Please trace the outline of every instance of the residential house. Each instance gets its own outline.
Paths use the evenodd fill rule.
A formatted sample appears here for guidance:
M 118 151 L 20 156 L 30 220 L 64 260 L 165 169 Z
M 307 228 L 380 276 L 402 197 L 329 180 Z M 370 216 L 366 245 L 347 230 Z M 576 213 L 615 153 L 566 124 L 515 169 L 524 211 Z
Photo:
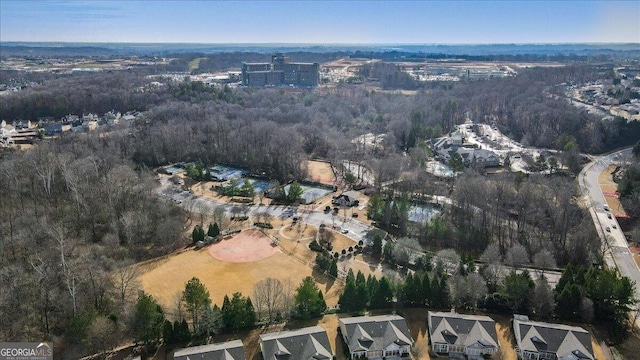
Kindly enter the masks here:
M 31 129 L 35 127 L 36 127 L 34 122 L 33 124 L 30 120 L 18 120 L 13 122 L 13 126 L 16 130 Z
M 461 146 L 463 143 L 465 139 L 464 140 L 464 135 L 458 130 L 457 130 L 452 133 L 451 132 L 450 138 L 453 145 L 456 145 Z
M 473 162 L 477 165 L 484 167 L 493 167 L 500 166 L 500 158 L 492 151 L 484 149 L 476 149 L 473 153 Z
M 360 194 L 356 191 L 351 190 L 343 193 L 333 198 L 332 203 L 333 205 L 346 207 L 357 206 L 359 203 Z
M 246 360 L 243 344 L 241 340 L 233 340 L 235 341 L 191 347 L 177 350 L 174 354 L 174 360 L 194 360 L 198 359 L 215 360 Z
M 360 357 L 366 357 L 371 360 L 382 359 L 390 360 L 405 359 L 409 359 L 413 341 L 404 318 L 397 315 L 382 315 L 380 316 L 368 316 L 345 318 L 339 319 L 339 328 L 345 343 L 347 346 L 352 359 L 356 359 Z
M 60 123 L 52 123 L 54 124 L 49 124 L 44 126 L 44 129 L 45 135 L 54 135 L 59 134 L 63 132 L 62 124 Z
M 313 326 L 296 330 L 271 333 L 260 335 L 260 347 L 262 354 L 262 359 L 267 360 L 328 360 L 332 359 L 334 355 L 331 349 L 326 330 L 318 326 Z
M 494 353 L 499 349 L 499 344 L 494 320 L 487 316 L 470 315 L 446 312 L 434 312 L 428 311 L 428 323 L 429 337 L 433 352 L 439 355 L 447 355 L 453 358 L 483 359 L 483 355 L 489 355 Z
M 513 326 L 514 334 L 516 339 L 518 356 L 522 359 L 530 360 L 547 359 L 553 360 L 557 359 L 562 360 L 594 360 L 591 339 L 589 332 L 583 328 L 559 324 L 531 321 L 527 316 L 514 314 Z

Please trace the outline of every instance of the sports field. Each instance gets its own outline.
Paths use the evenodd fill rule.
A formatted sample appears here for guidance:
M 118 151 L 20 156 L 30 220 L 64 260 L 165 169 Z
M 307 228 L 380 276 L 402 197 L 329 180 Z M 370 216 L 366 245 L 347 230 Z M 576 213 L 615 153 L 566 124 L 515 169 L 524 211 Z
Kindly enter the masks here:
M 313 264 L 281 252 L 279 248 L 274 248 L 265 236 L 254 230 L 249 230 L 221 242 L 199 250 L 189 250 L 174 254 L 141 264 L 139 280 L 144 291 L 154 296 L 168 310 L 172 308 L 177 294 L 183 292 L 185 283 L 193 277 L 199 278 L 209 291 L 212 302 L 221 306 L 224 296 L 239 292 L 246 296 L 252 294 L 254 284 L 267 277 L 279 279 L 284 283 L 290 281 L 294 290 L 306 276 L 313 276 L 324 296 L 328 306 L 336 306 L 338 299 L 338 295 L 342 288 L 342 284 L 312 270 Z
M 307 167 L 309 175 L 310 180 L 312 181 L 330 185 L 334 184 L 336 180 L 333 170 L 330 163 L 321 161 L 311 161 L 307 161 Z

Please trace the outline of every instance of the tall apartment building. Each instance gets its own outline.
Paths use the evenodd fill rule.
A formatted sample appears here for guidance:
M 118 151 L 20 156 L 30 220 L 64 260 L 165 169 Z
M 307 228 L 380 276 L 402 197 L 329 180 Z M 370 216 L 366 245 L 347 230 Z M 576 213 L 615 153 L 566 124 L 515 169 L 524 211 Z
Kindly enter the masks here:
M 289 58 L 280 53 L 276 53 L 272 58 L 271 63 L 242 63 L 242 84 L 245 86 L 257 87 L 272 86 L 287 86 L 314 87 L 318 85 L 319 81 L 319 63 L 290 63 Z

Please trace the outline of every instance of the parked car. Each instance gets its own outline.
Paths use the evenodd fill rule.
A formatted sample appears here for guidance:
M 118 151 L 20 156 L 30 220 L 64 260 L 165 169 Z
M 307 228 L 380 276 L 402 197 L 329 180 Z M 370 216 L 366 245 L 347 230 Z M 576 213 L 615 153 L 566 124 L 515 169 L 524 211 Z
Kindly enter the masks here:
M 616 224 L 612 224 L 612 228 L 615 229 L 617 229 L 617 225 Z
M 606 205 L 602 208 L 606 211 L 610 211 L 609 207 Z
M 341 232 L 343 234 L 347 234 L 349 232 L 348 229 L 342 229 Z
M 606 227 L 606 229 L 604 229 L 608 232 L 612 232 L 611 231 L 610 227 Z

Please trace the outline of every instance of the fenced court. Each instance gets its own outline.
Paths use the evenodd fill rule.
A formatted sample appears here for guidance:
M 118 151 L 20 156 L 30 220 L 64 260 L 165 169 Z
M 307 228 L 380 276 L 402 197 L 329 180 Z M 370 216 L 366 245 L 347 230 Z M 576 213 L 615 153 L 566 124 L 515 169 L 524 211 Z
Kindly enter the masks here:
M 230 167 L 223 165 L 217 165 L 209 169 L 211 175 L 214 180 L 225 181 L 242 177 L 248 171 L 242 169 Z

